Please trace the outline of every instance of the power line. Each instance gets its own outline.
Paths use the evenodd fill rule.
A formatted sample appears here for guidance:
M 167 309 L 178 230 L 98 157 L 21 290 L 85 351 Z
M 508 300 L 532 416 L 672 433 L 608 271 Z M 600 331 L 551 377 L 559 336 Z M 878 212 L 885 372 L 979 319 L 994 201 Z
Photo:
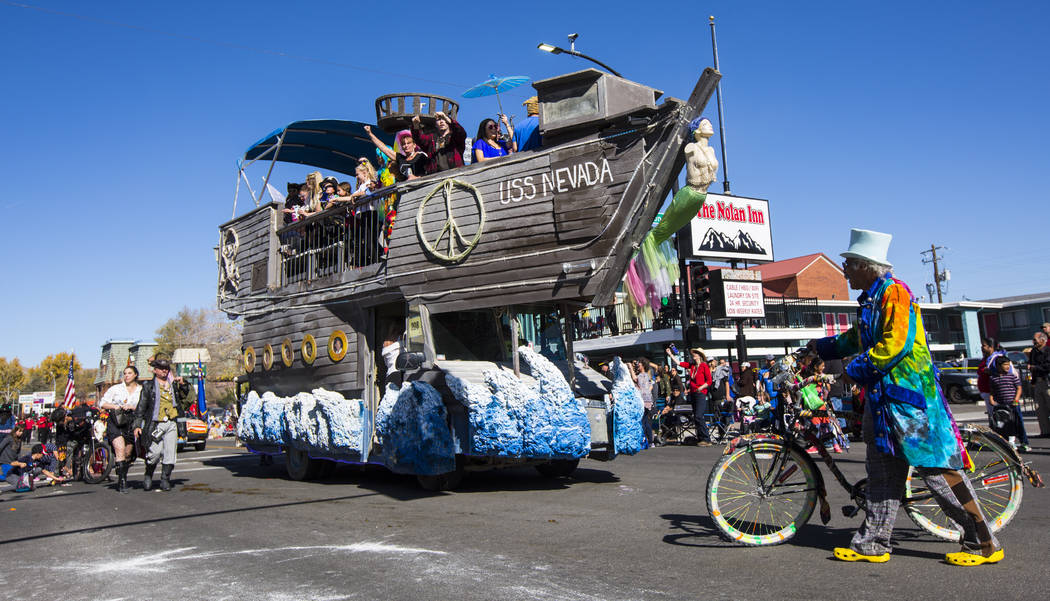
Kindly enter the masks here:
M 196 36 L 94 17 L 5 0 L 0 0 L 0 4 L 28 10 L 122 28 L 223 47 L 247 51 L 267 55 L 365 72 L 453 87 L 463 90 L 471 86 L 457 83 L 394 72 L 301 55 Z

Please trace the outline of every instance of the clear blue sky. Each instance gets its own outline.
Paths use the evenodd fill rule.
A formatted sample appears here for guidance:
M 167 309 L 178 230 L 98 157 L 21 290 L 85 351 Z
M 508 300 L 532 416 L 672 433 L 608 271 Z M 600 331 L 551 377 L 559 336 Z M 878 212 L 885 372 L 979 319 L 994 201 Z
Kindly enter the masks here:
M 579 32 L 578 48 L 617 68 L 627 77 L 686 98 L 701 70 L 712 63 L 707 15 L 717 15 L 732 190 L 737 194 L 771 199 L 775 256 L 783 259 L 820 250 L 837 257 L 852 225 L 894 233 L 890 258 L 918 294 L 931 277 L 918 252 L 934 243 L 948 247 L 944 264 L 952 271 L 948 300 L 976 299 L 1049 290 L 1046 261 L 1050 56 L 1046 43 L 1047 3 L 907 2 L 663 2 L 442 2 L 351 3 L 205 2 L 0 2 L 3 139 L 0 168 L 6 188 L 0 206 L 7 218 L 0 248 L 5 264 L 0 309 L 0 355 L 34 364 L 48 354 L 74 348 L 87 367 L 97 364 L 101 344 L 108 338 L 147 338 L 182 306 L 215 306 L 217 225 L 230 218 L 238 157 L 258 137 L 290 121 L 309 118 L 374 119 L 373 98 L 384 93 L 418 91 L 454 96 L 493 73 L 543 78 L 588 66 L 578 59 L 536 51 L 540 40 L 564 45 L 566 33 Z M 461 120 L 471 134 L 480 119 L 495 112 L 493 99 L 462 100 Z M 531 87 L 507 94 L 517 113 Z

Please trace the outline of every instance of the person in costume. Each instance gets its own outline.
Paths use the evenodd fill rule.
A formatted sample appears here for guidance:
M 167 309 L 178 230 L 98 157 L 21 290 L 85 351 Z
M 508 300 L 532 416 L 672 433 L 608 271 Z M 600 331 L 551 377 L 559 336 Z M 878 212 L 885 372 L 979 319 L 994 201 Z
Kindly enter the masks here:
M 154 472 L 158 463 L 162 466 L 160 490 L 167 492 L 171 489 L 170 477 L 176 462 L 178 436 L 176 422 L 177 418 L 184 415 L 193 402 L 189 397 L 189 385 L 179 376 L 172 377 L 170 359 L 158 356 L 149 363 L 154 371 L 154 378 L 143 383 L 134 412 L 136 425 L 133 431 L 135 439 L 143 439 L 142 446 L 147 449 L 143 488 L 147 491 L 152 489 Z
M 100 408 L 108 411 L 106 435 L 114 450 L 115 466 L 118 477 L 118 490 L 122 493 L 128 493 L 127 474 L 130 464 L 128 460 L 131 454 L 131 447 L 134 443 L 133 431 L 134 411 L 140 399 L 141 386 L 138 382 L 139 372 L 135 366 L 129 365 L 122 370 L 122 381 L 108 389 L 100 402 Z
M 376 147 L 380 151 L 390 160 L 389 167 L 391 173 L 398 182 L 413 180 L 426 174 L 426 167 L 429 157 L 417 145 L 409 130 L 401 130 L 395 136 L 395 148 L 392 149 L 380 140 L 372 131 L 370 126 L 366 125 L 364 129 Z
M 887 254 L 892 235 L 854 228 L 842 267 L 851 289 L 861 290 L 857 324 L 844 334 L 813 340 L 808 345 L 824 359 L 838 359 L 857 354 L 845 369 L 846 375 L 865 389 L 866 399 L 862 430 L 866 444 L 867 512 L 863 523 L 847 548 L 834 548 L 835 558 L 845 561 L 887 562 L 890 558 L 892 530 L 910 468 L 914 467 L 946 515 L 963 528 L 961 551 L 945 555 L 948 564 L 968 566 L 999 562 L 1005 555 L 986 521 L 970 483 L 962 469 L 971 464 L 949 408 L 941 392 L 926 340 L 920 311 L 908 286 L 893 276 Z

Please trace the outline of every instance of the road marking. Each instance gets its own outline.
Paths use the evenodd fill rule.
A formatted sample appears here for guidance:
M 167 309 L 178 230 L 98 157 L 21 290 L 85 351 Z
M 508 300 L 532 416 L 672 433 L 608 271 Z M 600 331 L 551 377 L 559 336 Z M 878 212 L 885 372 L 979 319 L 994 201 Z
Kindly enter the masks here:
M 176 468 L 173 472 L 173 474 L 188 472 L 208 470 L 221 469 L 226 469 L 225 466 L 213 466 L 194 468 L 185 468 L 179 469 L 177 464 Z M 144 475 L 144 472 L 137 472 L 133 473 L 129 472 L 128 476 L 139 476 Z M 156 472 L 154 475 L 154 479 L 158 479 Z
M 205 456 L 195 454 L 191 456 L 186 456 L 179 454 L 180 459 L 184 461 L 199 461 L 215 459 L 238 457 L 244 458 L 245 457 L 256 457 L 256 454 L 244 453 L 234 453 L 232 454 L 228 454 Z
M 232 551 L 210 551 L 191 553 L 197 547 L 182 547 L 149 555 L 123 559 L 119 561 L 107 561 L 94 564 L 69 564 L 58 569 L 64 569 L 69 567 L 78 568 L 89 573 L 120 571 L 133 571 L 160 572 L 169 570 L 172 563 L 178 561 L 198 561 L 218 557 L 240 555 L 256 555 L 273 553 L 286 554 L 290 552 L 298 552 L 322 551 L 356 553 L 380 553 L 404 555 L 418 555 L 423 554 L 448 555 L 443 551 L 401 546 L 375 541 L 368 541 L 343 545 L 294 546 L 271 548 L 247 549 Z

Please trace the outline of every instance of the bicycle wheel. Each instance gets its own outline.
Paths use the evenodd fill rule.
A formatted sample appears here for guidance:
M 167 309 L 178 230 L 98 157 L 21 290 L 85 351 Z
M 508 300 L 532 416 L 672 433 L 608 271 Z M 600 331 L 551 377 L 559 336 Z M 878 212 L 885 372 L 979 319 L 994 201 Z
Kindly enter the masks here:
M 1024 480 L 1020 471 L 1016 468 L 1013 453 L 1008 448 L 1009 443 L 993 432 L 978 428 L 965 428 L 960 431 L 973 463 L 973 470 L 963 470 L 970 480 L 978 502 L 992 531 L 997 531 L 1005 527 L 1018 512 L 1022 500 Z M 908 516 L 921 528 L 933 535 L 951 541 L 960 541 L 962 529 L 944 513 L 928 491 L 922 479 L 911 470 L 907 482 L 904 502 Z
M 102 482 L 108 475 L 112 467 L 113 456 L 109 443 L 94 441 L 86 447 L 84 461 L 82 471 L 82 478 L 86 483 L 95 484 Z
M 781 544 L 794 536 L 799 528 L 807 522 L 815 508 L 818 492 L 818 476 L 815 466 L 807 456 L 794 446 L 786 448 L 783 442 L 765 441 L 737 447 L 732 453 L 723 457 L 713 468 L 708 478 L 706 497 L 709 514 L 725 539 L 745 545 L 754 546 Z

